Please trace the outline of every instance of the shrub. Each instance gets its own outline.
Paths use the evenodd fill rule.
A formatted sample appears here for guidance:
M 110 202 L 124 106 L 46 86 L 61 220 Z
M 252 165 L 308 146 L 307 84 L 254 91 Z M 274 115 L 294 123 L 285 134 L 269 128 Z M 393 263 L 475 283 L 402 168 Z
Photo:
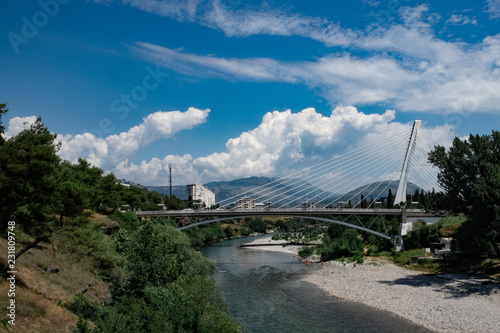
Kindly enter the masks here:
M 415 249 L 413 250 L 397 252 L 395 254 L 395 259 L 394 257 L 395 263 L 396 263 L 400 265 L 405 265 L 410 263 L 410 258 L 414 256 L 424 256 L 425 254 L 425 249 Z
M 267 229 L 267 224 L 263 221 L 260 219 L 253 219 L 248 222 L 248 227 L 255 232 L 260 233 L 266 233 Z
M 306 258 L 314 254 L 314 248 L 309 246 L 304 246 L 298 251 L 298 255 L 303 258 Z
M 96 319 L 96 315 L 98 310 L 98 306 L 94 302 L 87 298 L 82 294 L 78 294 L 74 296 L 74 302 L 69 306 L 69 310 L 78 315 L 86 319 L 93 321 Z

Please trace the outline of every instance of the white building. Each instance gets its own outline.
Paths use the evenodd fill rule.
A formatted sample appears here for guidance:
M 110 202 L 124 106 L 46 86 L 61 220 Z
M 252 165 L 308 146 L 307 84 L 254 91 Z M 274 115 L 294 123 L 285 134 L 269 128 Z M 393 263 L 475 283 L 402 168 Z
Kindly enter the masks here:
M 200 206 L 209 208 L 215 205 L 215 193 L 210 190 L 202 185 L 198 184 L 191 184 L 186 186 L 187 199 L 192 199 L 195 204 L 198 203 Z
M 254 209 L 255 207 L 255 200 L 251 197 L 242 197 L 244 198 L 239 198 L 237 202 L 237 209 Z

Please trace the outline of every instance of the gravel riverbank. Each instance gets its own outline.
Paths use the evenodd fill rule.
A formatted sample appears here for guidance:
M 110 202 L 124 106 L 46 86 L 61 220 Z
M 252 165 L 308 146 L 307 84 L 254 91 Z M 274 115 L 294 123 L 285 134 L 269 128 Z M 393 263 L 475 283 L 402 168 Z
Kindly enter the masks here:
M 367 260 L 363 265 L 350 263 L 345 265 L 339 262 L 326 262 L 322 268 L 303 278 L 304 281 L 312 283 L 333 296 L 347 300 L 362 303 L 372 307 L 391 312 L 424 327 L 437 332 L 476 332 L 480 333 L 495 332 L 500 332 L 500 284 L 480 285 L 452 280 L 452 276 L 440 277 L 404 269 L 388 262 Z
M 284 240 L 272 240 L 272 236 L 267 236 L 265 237 L 257 238 L 253 240 L 242 245 L 242 247 L 253 250 L 275 251 L 289 253 L 297 256 L 298 250 L 303 246 L 299 245 L 292 245 L 282 246 L 288 243 Z

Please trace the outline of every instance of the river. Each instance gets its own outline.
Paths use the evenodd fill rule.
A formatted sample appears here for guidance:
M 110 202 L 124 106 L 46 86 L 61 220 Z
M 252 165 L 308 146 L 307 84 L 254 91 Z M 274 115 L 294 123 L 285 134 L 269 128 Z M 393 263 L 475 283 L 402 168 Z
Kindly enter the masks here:
M 319 264 L 306 265 L 288 253 L 260 250 L 249 248 L 241 248 L 240 245 L 255 238 L 242 238 L 222 242 L 203 248 L 203 254 L 216 262 L 218 269 L 213 276 L 229 307 L 230 313 L 250 332 L 262 333 L 271 332 L 339 332 L 430 333 L 430 331 L 389 313 L 378 310 L 356 303 L 349 302 L 330 296 L 311 284 L 300 281 L 300 277 L 320 268 Z

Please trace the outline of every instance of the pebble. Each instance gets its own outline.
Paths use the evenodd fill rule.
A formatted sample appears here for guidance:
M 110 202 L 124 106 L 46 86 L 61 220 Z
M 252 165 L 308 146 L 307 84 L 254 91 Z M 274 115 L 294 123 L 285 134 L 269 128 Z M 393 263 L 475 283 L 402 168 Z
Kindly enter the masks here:
M 473 285 L 435 277 L 431 275 L 405 269 L 388 262 L 374 261 L 369 259 L 363 265 L 348 263 L 332 262 L 326 262 L 322 268 L 304 277 L 304 281 L 311 283 L 322 289 L 331 295 L 350 301 L 362 303 L 372 307 L 393 313 L 431 330 L 444 333 L 471 332 L 485 333 L 492 332 L 500 332 L 500 284 Z

